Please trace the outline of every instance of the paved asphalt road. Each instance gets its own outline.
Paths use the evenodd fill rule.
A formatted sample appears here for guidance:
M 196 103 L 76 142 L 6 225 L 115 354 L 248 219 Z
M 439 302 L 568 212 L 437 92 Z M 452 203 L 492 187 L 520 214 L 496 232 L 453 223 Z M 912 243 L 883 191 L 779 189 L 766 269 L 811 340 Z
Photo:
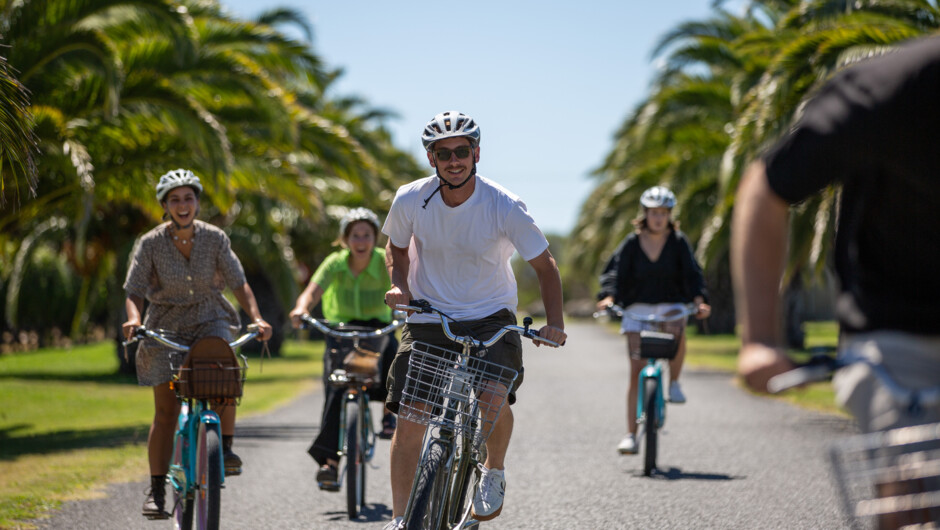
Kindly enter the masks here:
M 507 463 L 507 501 L 501 517 L 482 526 L 487 529 L 595 529 L 643 528 L 826 529 L 843 527 L 824 457 L 828 442 L 854 432 L 848 420 L 797 409 L 776 400 L 755 397 L 736 387 L 728 374 L 688 370 L 681 380 L 689 403 L 669 407 L 659 458 L 662 473 L 650 479 L 642 475 L 642 456 L 621 456 L 614 450 L 624 431 L 626 367 L 623 339 L 590 322 L 570 324 L 568 345 L 558 350 L 526 346 L 526 371 L 515 412 L 515 431 Z M 235 447 L 246 463 L 244 474 L 230 479 L 223 493 L 223 529 L 380 529 L 391 516 L 387 441 L 380 441 L 368 481 L 369 509 L 356 522 L 346 519 L 344 494 L 319 492 L 313 478 L 316 467 L 305 451 L 318 426 L 323 391 L 316 391 L 275 412 L 239 422 Z M 52 518 L 40 522 L 42 528 L 71 529 L 172 529 L 171 521 L 146 521 L 138 514 L 146 485 L 139 483 L 110 485 L 104 499 L 68 503 Z

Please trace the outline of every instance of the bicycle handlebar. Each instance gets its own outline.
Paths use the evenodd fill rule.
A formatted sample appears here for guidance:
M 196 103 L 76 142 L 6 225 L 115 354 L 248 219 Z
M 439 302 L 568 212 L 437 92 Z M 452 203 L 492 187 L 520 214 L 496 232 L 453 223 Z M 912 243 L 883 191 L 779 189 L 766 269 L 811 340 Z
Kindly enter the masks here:
M 536 331 L 529 328 L 532 322 L 532 318 L 528 317 L 523 318 L 524 327 L 512 325 L 504 326 L 489 339 L 484 341 L 467 336 L 457 336 L 450 328 L 446 315 L 425 300 L 411 300 L 408 305 L 397 304 L 396 309 L 407 311 L 435 314 L 439 317 L 445 334 L 450 340 L 466 346 L 486 348 L 493 345 L 507 333 L 513 331 L 533 341 L 537 341 L 553 347 L 559 347 L 559 344 L 551 340 L 543 338 Z
M 150 338 L 172 349 L 183 352 L 189 351 L 190 346 L 180 344 L 170 339 L 165 335 L 159 332 L 148 329 L 143 326 L 139 326 L 135 331 L 131 339 L 121 342 L 124 347 L 135 342 L 144 337 Z M 229 343 L 229 346 L 234 349 L 246 343 L 250 340 L 257 337 L 259 333 L 257 324 L 252 324 L 247 327 L 248 332 Z
M 799 364 L 796 368 L 770 378 L 767 384 L 768 392 L 775 394 L 808 383 L 826 380 L 835 372 L 851 365 L 860 363 L 868 366 L 889 392 L 897 403 L 910 407 L 931 406 L 940 405 L 940 386 L 917 389 L 906 388 L 896 382 L 882 365 L 851 353 L 847 353 L 838 357 L 822 354 L 813 355 L 808 362 Z
M 389 324 L 382 328 L 369 331 L 363 331 L 359 330 L 351 331 L 341 331 L 329 326 L 327 322 L 316 318 L 304 313 L 301 317 L 305 326 L 309 325 L 323 333 L 337 338 L 348 339 L 364 339 L 375 338 L 390 334 L 403 325 L 405 323 L 397 318 Z
M 626 316 L 631 319 L 640 322 L 669 322 L 681 319 L 698 313 L 698 305 L 693 303 L 682 304 L 681 309 L 672 310 L 666 314 L 660 315 L 652 313 L 642 314 L 629 311 L 615 304 L 610 305 L 603 311 L 593 313 L 594 318 L 600 318 L 604 316 L 612 316 L 621 317 Z

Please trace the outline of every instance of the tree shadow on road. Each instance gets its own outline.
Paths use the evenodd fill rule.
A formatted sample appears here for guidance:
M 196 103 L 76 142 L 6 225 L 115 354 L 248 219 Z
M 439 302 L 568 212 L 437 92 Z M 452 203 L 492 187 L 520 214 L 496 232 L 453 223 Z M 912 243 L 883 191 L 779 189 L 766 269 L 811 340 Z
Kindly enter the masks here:
M 312 439 L 315 434 L 319 431 L 319 425 L 309 424 L 274 424 L 252 423 L 249 418 L 241 422 L 236 423 L 235 432 L 236 437 L 240 439 L 270 439 L 293 440 L 305 440 Z

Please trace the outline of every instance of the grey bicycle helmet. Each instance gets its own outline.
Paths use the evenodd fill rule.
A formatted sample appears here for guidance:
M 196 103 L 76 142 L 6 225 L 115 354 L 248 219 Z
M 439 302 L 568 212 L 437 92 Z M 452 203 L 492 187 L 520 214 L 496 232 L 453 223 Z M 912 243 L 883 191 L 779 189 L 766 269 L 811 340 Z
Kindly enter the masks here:
M 196 192 L 198 196 L 203 190 L 200 180 L 192 171 L 185 169 L 177 169 L 168 172 L 161 176 L 156 188 L 156 197 L 159 202 L 163 201 L 167 193 L 173 189 L 184 186 L 192 187 Z
M 339 238 L 342 239 L 346 234 L 347 228 L 353 223 L 357 221 L 365 221 L 369 223 L 375 228 L 376 234 L 378 234 L 381 228 L 378 216 L 373 212 L 367 208 L 359 207 L 348 211 L 342 218 L 340 222 L 339 233 Z
M 676 205 L 676 197 L 673 192 L 663 186 L 654 186 L 643 193 L 640 199 L 641 205 L 647 208 L 655 208 L 659 207 L 672 208 Z
M 426 125 L 422 134 L 422 141 L 425 149 L 429 151 L 434 143 L 443 139 L 455 137 L 468 137 L 473 147 L 479 146 L 481 135 L 479 127 L 472 118 L 458 111 L 447 111 L 437 115 Z

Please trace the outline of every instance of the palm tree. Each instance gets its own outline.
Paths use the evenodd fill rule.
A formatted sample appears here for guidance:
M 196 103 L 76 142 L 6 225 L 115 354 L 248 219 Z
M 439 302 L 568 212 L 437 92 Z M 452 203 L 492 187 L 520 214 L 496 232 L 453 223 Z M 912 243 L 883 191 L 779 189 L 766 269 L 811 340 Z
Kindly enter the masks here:
M 596 174 L 601 178 L 580 218 L 573 236 L 585 241 L 587 251 L 580 255 L 579 271 L 590 273 L 598 269 L 605 241 L 608 248 L 630 228 L 621 219 L 619 212 L 632 210 L 643 187 L 664 181 L 679 193 L 685 230 L 697 241 L 697 254 L 707 267 L 726 272 L 728 229 L 738 179 L 746 163 L 756 157 L 798 117 L 801 106 L 835 71 L 871 54 L 880 53 L 906 39 L 936 32 L 940 15 L 934 2 L 919 0 L 884 2 L 766 0 L 750 2 L 748 12 L 739 17 L 728 14 L 716 3 L 716 17 L 704 22 L 685 23 L 663 38 L 655 53 L 671 48 L 664 72 L 651 94 L 619 130 L 616 145 Z M 790 273 L 824 269 L 836 215 L 837 192 L 831 189 L 794 210 Z M 710 97 L 692 98 L 690 88 L 711 86 Z M 730 290 L 730 283 L 719 277 L 718 282 Z M 682 117 L 695 116 L 695 120 L 682 121 Z M 612 233 L 600 227 L 612 227 Z
M 325 92 L 337 73 L 324 71 L 320 60 L 307 45 L 284 36 L 269 24 L 298 21 L 296 14 L 285 10 L 268 13 L 255 22 L 233 19 L 215 2 L 187 2 L 176 6 L 153 0 L 126 4 L 111 0 L 90 0 L 74 6 L 69 0 L 30 0 L 5 4 L 3 23 L 3 39 L 17 51 L 13 65 L 30 64 L 24 82 L 34 95 L 30 109 L 44 162 L 39 174 L 40 194 L 17 211 L 0 213 L 1 241 L 12 241 L 23 263 L 44 238 L 70 258 L 71 267 L 84 278 L 72 331 L 79 333 L 102 292 L 119 297 L 123 268 L 134 237 L 161 215 L 149 192 L 157 176 L 172 167 L 191 167 L 205 179 L 208 188 L 206 212 L 212 220 L 233 232 L 233 243 L 244 243 L 246 267 L 266 272 L 284 299 L 295 293 L 291 231 L 321 233 L 332 221 L 325 204 L 351 188 L 365 201 L 377 206 L 396 180 L 413 176 L 416 167 L 411 159 L 393 147 L 380 123 L 382 114 L 339 99 L 334 104 Z M 7 307 L 16 306 L 19 289 L 7 289 Z M 22 268 L 17 279 L 0 270 L 10 285 L 21 284 Z M 51 218 L 69 221 L 48 226 L 42 220 Z

